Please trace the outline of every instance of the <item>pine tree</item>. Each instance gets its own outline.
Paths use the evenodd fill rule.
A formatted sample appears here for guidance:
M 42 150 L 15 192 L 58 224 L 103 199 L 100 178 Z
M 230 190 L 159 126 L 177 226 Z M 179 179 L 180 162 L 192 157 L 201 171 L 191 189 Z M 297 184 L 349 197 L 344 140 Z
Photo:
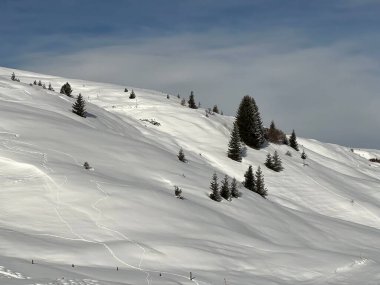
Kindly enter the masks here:
M 214 105 L 213 110 L 211 110 L 215 113 L 219 114 L 219 110 L 217 106 L 218 105 Z
M 175 185 L 174 188 L 174 192 L 176 197 L 183 200 L 184 198 L 182 195 L 182 189 Z
M 273 164 L 273 159 L 270 153 L 268 153 L 266 159 L 265 166 L 270 169 L 273 169 L 274 163 Z
M 170 95 L 168 93 L 167 95 L 167 99 L 170 99 Z
M 124 92 L 128 92 L 128 89 L 126 88 L 125 87 Z
M 186 105 L 186 101 L 185 98 L 182 98 L 181 103 L 182 106 L 185 106 Z
M 230 141 L 228 147 L 229 147 L 227 156 L 233 160 L 240 162 L 242 161 L 241 151 L 242 147 L 240 139 L 239 130 L 237 123 L 235 121 L 231 135 Z
M 14 81 L 16 80 L 16 76 L 14 72 L 13 72 L 11 76 L 11 80 Z
M 197 109 L 197 108 L 194 97 L 194 93 L 195 92 L 191 91 L 190 96 L 188 102 L 188 104 L 189 108 L 196 109 Z
M 255 174 L 255 183 L 256 181 L 255 188 L 255 192 L 260 195 L 264 198 L 267 196 L 267 189 L 265 188 L 264 177 L 261 170 L 260 166 L 259 166 Z
M 133 89 L 132 89 L 131 93 L 129 97 L 129 99 L 135 99 L 136 97 L 136 96 Z
M 68 95 L 66 96 L 72 97 L 71 94 L 73 90 L 72 90 L 70 85 L 68 82 L 64 84 L 61 88 L 60 93 L 63 94 Z
M 42 86 L 43 89 L 47 89 L 46 88 L 45 82 Z
M 241 196 L 241 194 L 238 189 L 237 184 L 237 182 L 235 178 L 233 178 L 231 182 L 230 190 L 231 194 L 232 199 L 233 198 L 237 198 Z
M 301 155 L 302 160 L 303 158 L 303 165 L 305 166 L 306 165 L 305 162 L 306 158 L 307 160 L 307 156 L 304 150 L 303 151 Z
M 36 80 L 32 83 L 35 85 L 37 85 L 37 81 Z
M 250 164 L 249 167 L 245 174 L 244 175 L 245 179 L 243 183 L 244 187 L 252 191 L 255 191 L 255 178 L 253 172 L 252 167 Z
M 289 145 L 289 141 L 286 135 L 284 134 L 282 142 L 284 145 Z
M 85 102 L 81 94 L 79 94 L 76 101 L 73 105 L 73 107 L 72 112 L 80 116 L 85 118 L 86 117 Z
M 38 86 L 42 86 L 42 83 L 40 79 L 38 82 Z
M 227 200 L 231 200 L 231 192 L 230 192 L 228 176 L 226 174 L 222 183 L 220 193 L 223 198 Z
M 291 135 L 289 139 L 289 146 L 296 150 L 297 151 L 299 151 L 299 149 L 296 136 L 295 131 L 293 130 Z
M 210 188 L 212 192 L 211 194 L 210 192 L 210 197 L 211 199 L 216 201 L 219 202 L 223 199 L 222 198 L 220 194 L 219 189 L 217 174 L 215 172 L 212 177 L 212 179 L 210 184 Z
M 179 160 L 183 162 L 187 162 L 187 158 L 186 160 L 184 152 L 182 148 L 181 147 L 177 156 Z
M 280 157 L 279 156 L 277 151 L 275 151 L 273 157 L 273 167 L 272 169 L 277 172 L 279 172 L 283 170 L 282 162 Z
M 254 111 L 255 126 L 254 131 L 254 137 L 255 145 L 254 147 L 258 149 L 265 143 L 264 129 L 260 113 L 257 105 L 254 99 L 255 98 L 251 98 Z
M 53 91 L 55 90 L 53 89 L 51 83 L 49 83 L 48 90 Z

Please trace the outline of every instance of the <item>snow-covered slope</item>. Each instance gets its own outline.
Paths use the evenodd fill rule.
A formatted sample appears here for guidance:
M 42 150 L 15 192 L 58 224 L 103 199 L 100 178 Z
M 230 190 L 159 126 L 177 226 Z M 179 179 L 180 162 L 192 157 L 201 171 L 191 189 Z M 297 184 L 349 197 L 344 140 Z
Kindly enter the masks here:
M 378 284 L 380 277 L 380 164 L 368 162 L 368 157 L 379 157 L 380 150 L 357 150 L 307 139 L 298 139 L 308 155 L 308 166 L 303 166 L 300 154 L 284 146 L 271 145 L 259 151 L 250 149 L 241 164 L 225 157 L 233 118 L 217 115 L 207 118 L 203 109 L 193 110 L 180 105 L 180 100 L 173 95 L 168 100 L 163 93 L 134 88 L 137 100 L 131 100 L 122 86 L 54 77 L 0 67 L 0 284 L 315 284 Z M 224 173 L 241 181 L 249 164 L 262 165 L 269 194 L 268 201 L 242 188 L 243 196 L 230 202 L 216 203 L 208 198 L 210 177 L 215 170 L 221 179 Z M 85 119 L 71 113 L 72 98 L 28 84 L 35 80 L 50 83 L 57 91 L 67 80 L 74 90 L 74 95 L 81 93 L 87 101 L 89 116 Z M 278 174 L 263 167 L 266 154 L 275 150 L 280 153 L 285 170 Z M 175 199 L 173 185 L 181 186 L 185 200 Z M 176 157 L 181 146 L 184 150 L 189 163 L 182 163 Z M 10 75 L 14 70 L 21 83 L 10 81 Z M 89 171 L 81 167 L 86 160 L 94 168 Z M 161 126 L 155 126 L 144 120 L 158 121 Z M 190 282 L 189 272 L 196 278 Z M 284 155 L 289 150 L 293 157 Z

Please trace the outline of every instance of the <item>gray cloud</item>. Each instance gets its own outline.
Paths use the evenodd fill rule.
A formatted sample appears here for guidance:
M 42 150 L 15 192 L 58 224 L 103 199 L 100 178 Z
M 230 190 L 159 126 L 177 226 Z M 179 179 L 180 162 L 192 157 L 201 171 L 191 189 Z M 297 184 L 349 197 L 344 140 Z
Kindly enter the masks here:
M 330 43 L 322 46 L 313 46 L 305 36 L 294 34 L 291 30 L 286 30 L 275 33 L 267 33 L 244 35 L 230 35 L 216 31 L 202 35 L 191 34 L 162 38 L 141 39 L 131 42 L 119 41 L 115 44 L 61 55 L 47 54 L 33 54 L 27 58 L 24 68 L 57 75 L 124 84 L 139 87 L 149 88 L 186 96 L 193 90 L 203 106 L 219 105 L 224 112 L 233 115 L 242 96 L 249 94 L 256 98 L 266 124 L 273 118 L 278 126 L 289 132 L 294 128 L 298 135 L 351 146 L 380 148 L 380 135 L 376 134 L 379 124 L 378 109 L 380 105 L 379 98 L 380 83 L 378 79 L 380 72 L 380 68 L 375 55 L 359 53 L 361 45 L 359 41 L 351 41 Z

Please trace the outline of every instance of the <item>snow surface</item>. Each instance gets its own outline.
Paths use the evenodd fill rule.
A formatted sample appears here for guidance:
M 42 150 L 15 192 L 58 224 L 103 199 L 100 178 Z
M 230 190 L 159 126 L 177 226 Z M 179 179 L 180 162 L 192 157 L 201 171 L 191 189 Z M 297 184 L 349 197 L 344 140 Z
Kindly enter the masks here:
M 206 118 L 204 109 L 193 110 L 180 105 L 180 99 L 158 92 L 135 88 L 136 100 L 131 100 L 122 86 L 63 78 L 4 68 L 0 70 L 0 284 L 89 284 L 200 284 L 380 284 L 380 164 L 369 162 L 367 158 L 380 157 L 379 150 L 358 150 L 308 139 L 298 139 L 301 146 L 309 156 L 304 167 L 299 153 L 285 146 L 270 145 L 259 151 L 250 149 L 241 164 L 226 158 L 226 150 L 233 121 L 232 117 L 216 115 Z M 269 194 L 267 201 L 242 188 L 243 196 L 230 202 L 216 203 L 208 198 L 210 178 L 215 170 L 220 178 L 226 174 L 241 181 L 249 164 L 262 166 Z M 67 80 L 76 94 L 81 93 L 87 101 L 88 118 L 84 119 L 71 113 L 72 98 L 28 84 L 41 79 L 47 86 L 50 81 L 57 92 Z M 285 170 L 279 174 L 267 169 L 263 165 L 267 153 L 276 150 L 280 153 Z M 174 198 L 174 184 L 182 188 L 185 201 Z M 183 164 L 176 157 L 181 146 L 189 162 Z M 10 81 L 10 75 L 14 70 L 21 83 Z M 86 160 L 93 168 L 90 172 L 82 167 Z M 143 119 L 158 121 L 161 126 L 154 126 Z M 195 279 L 189 281 L 189 272 L 193 272 Z M 284 155 L 289 150 L 293 157 Z

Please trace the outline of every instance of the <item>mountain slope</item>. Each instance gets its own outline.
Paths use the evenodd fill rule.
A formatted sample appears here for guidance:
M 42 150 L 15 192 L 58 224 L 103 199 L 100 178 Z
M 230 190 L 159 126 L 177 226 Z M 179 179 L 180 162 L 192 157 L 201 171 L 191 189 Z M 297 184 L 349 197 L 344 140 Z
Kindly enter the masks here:
M 380 278 L 380 165 L 368 161 L 368 157 L 380 155 L 380 150 L 357 150 L 307 139 L 298 139 L 308 155 L 308 166 L 303 166 L 300 154 L 285 146 L 270 145 L 259 151 L 250 149 L 241 164 L 225 157 L 233 118 L 217 115 L 207 118 L 203 109 L 193 110 L 180 105 L 180 99 L 158 92 L 134 88 L 137 99 L 132 101 L 121 86 L 48 76 L 0 67 L 0 238 L 0 284 L 66 284 L 92 284 L 224 284 L 224 278 L 231 284 L 365 284 L 375 284 Z M 269 192 L 268 201 L 242 188 L 243 197 L 229 202 L 216 203 L 208 198 L 210 177 L 215 170 L 220 178 L 226 174 L 241 181 L 249 164 L 262 166 Z M 28 84 L 36 80 L 50 82 L 57 91 L 68 80 L 76 94 L 81 93 L 88 102 L 87 109 L 90 115 L 84 120 L 71 112 L 71 106 L 75 99 Z M 280 153 L 285 170 L 278 174 L 263 167 L 266 154 L 275 150 Z M 173 194 L 174 184 L 182 188 L 185 200 L 176 199 Z M 178 162 L 177 153 L 182 146 L 190 163 Z M 10 75 L 14 70 L 21 83 L 10 81 Z M 82 166 L 86 160 L 94 168 L 90 171 L 84 170 Z M 192 281 L 188 280 L 190 270 L 197 277 Z M 155 126 L 144 120 L 158 121 L 161 126 Z M 284 155 L 289 149 L 293 157 Z

